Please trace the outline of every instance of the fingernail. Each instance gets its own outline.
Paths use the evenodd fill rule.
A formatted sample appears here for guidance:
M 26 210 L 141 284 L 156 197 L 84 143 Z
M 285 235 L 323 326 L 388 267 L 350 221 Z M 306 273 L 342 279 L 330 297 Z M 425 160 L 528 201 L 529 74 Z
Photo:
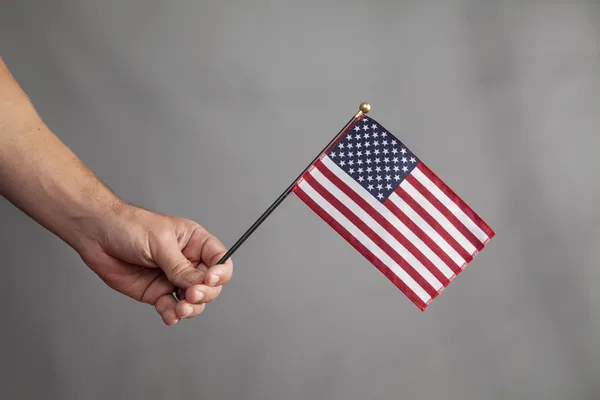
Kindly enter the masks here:
M 196 301 L 201 301 L 205 296 L 201 289 L 197 289 L 196 292 L 195 297 Z
M 190 315 L 193 311 L 193 307 L 191 305 L 187 304 L 186 304 L 183 309 L 183 315 L 186 316 Z
M 209 284 L 211 285 L 215 285 L 219 282 L 220 278 L 218 275 L 213 275 L 210 277 Z

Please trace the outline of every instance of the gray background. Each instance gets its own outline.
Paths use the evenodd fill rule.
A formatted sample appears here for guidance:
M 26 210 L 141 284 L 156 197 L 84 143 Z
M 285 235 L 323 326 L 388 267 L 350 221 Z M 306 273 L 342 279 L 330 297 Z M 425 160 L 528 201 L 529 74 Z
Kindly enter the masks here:
M 236 254 L 234 280 L 201 317 L 166 329 L 150 306 L 140 305 L 105 287 L 69 248 L 2 199 L 0 203 L 0 264 L 3 271 L 0 395 L 4 399 L 462 399 L 600 399 L 600 269 L 600 188 L 598 152 L 600 145 L 600 7 L 598 3 L 522 1 L 244 1 L 0 0 L 0 54 L 54 132 L 123 198 L 152 209 L 197 220 L 231 245 L 365 100 L 372 102 L 372 116 L 403 140 L 499 232 L 492 242 L 424 314 L 296 197 L 290 197 Z

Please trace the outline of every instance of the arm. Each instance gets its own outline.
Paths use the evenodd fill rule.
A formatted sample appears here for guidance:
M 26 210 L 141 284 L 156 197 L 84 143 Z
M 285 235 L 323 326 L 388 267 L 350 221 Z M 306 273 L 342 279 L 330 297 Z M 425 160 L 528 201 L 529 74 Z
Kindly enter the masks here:
M 139 301 L 154 305 L 166 324 L 172 325 L 182 318 L 189 318 L 199 314 L 207 303 L 215 298 L 231 277 L 232 267 L 230 262 L 223 265 L 214 265 L 227 251 L 221 243 L 195 222 L 151 212 L 126 203 L 113 194 L 50 130 L 41 119 L 28 98 L 0 59 L 0 194 L 47 229 L 55 234 L 79 253 L 85 263 L 109 286 Z M 186 289 L 186 300 L 178 302 L 171 296 L 176 286 Z
M 81 229 L 90 221 L 97 219 L 122 207 L 123 203 L 103 185 L 85 165 L 50 131 L 37 114 L 33 106 L 0 59 L 0 193 L 19 208 L 76 249 L 80 249 L 84 246 L 81 234 L 90 234 Z

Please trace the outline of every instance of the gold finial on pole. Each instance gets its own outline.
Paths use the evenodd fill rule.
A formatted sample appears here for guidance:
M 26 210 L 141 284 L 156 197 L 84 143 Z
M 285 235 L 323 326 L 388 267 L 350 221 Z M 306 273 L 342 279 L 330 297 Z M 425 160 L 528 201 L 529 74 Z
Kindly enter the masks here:
M 368 102 L 364 102 L 360 104 L 359 108 L 362 113 L 366 114 L 370 111 L 371 107 L 369 103 Z

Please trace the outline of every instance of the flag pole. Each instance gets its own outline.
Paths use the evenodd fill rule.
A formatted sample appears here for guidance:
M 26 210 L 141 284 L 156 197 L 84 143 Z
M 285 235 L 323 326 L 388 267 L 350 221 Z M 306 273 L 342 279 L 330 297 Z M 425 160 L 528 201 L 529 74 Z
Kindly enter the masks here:
M 344 126 L 335 136 L 317 155 L 298 176 L 271 205 L 234 244 L 220 260 L 218 261 L 216 265 L 225 263 L 253 233 L 285 199 L 292 191 L 297 182 L 304 174 L 321 156 L 346 130 L 356 119 L 369 112 L 371 108 L 370 103 L 364 102 L 359 105 L 359 110 Z M 175 294 L 178 299 L 184 299 L 185 297 L 184 291 L 178 288 Z

